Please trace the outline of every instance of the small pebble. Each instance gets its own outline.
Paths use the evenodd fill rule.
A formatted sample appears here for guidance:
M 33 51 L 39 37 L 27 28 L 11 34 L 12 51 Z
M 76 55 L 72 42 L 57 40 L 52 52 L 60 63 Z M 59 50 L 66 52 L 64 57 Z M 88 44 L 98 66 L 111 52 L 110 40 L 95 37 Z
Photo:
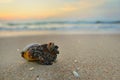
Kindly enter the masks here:
M 17 49 L 17 51 L 20 51 L 20 49 Z
M 36 80 L 40 80 L 38 75 L 36 78 Z
M 33 67 L 29 68 L 29 70 L 31 71 L 35 68 Z
M 79 76 L 79 74 L 75 71 L 73 71 L 73 75 L 78 78 Z
M 78 60 L 74 60 L 75 64 L 77 61 Z

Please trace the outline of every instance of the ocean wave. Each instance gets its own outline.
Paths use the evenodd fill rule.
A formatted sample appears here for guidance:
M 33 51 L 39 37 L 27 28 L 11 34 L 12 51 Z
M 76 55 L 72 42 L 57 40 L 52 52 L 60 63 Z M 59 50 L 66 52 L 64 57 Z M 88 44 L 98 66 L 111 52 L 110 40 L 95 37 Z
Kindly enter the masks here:
M 52 30 L 52 31 L 56 30 L 67 31 L 71 31 L 76 30 L 74 31 L 85 30 L 92 30 L 90 31 L 97 30 L 95 31 L 100 30 L 107 30 L 105 31 L 109 30 L 120 31 L 120 21 L 105 21 L 107 22 L 103 21 L 97 21 L 93 22 L 87 21 L 40 21 L 42 22 L 38 21 L 35 21 L 31 22 L 0 22 L 0 31 L 8 30 L 11 31 L 17 31 L 32 30 Z
M 14 22 L 10 21 L 12 22 L 6 22 L 5 25 L 12 26 L 25 25 L 42 25 L 55 24 L 120 24 L 120 21 L 36 21 L 28 22 L 30 21 L 26 22 L 22 21 L 24 22 Z

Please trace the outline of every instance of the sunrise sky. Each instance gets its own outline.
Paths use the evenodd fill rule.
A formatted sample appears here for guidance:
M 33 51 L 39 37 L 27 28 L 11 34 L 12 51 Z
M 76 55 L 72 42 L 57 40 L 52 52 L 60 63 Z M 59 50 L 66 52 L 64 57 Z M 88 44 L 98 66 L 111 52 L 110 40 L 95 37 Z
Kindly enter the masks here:
M 0 0 L 0 20 L 15 20 L 19 19 L 21 20 L 28 19 L 84 19 L 82 20 L 87 19 L 106 20 L 120 20 L 120 0 Z

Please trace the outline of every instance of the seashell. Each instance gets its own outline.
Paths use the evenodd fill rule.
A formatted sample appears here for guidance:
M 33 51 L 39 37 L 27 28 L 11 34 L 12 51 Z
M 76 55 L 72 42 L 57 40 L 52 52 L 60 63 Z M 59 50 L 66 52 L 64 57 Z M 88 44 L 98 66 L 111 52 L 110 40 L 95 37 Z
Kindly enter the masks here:
M 31 71 L 35 68 L 33 67 L 29 68 L 29 70 Z
M 52 64 L 57 58 L 57 54 L 59 54 L 58 47 L 57 45 L 52 45 L 52 43 L 46 44 L 42 44 L 42 45 L 35 43 L 27 45 L 23 50 L 22 49 L 21 55 L 23 58 L 29 61 L 35 61 L 41 64 L 49 65 L 53 65 Z M 49 51 L 48 48 L 53 49 Z
M 34 45 L 40 45 L 37 43 L 32 43 L 28 45 L 23 49 L 23 52 L 25 52 L 31 47 Z
M 78 78 L 79 76 L 79 74 L 75 71 L 73 71 L 73 75 Z

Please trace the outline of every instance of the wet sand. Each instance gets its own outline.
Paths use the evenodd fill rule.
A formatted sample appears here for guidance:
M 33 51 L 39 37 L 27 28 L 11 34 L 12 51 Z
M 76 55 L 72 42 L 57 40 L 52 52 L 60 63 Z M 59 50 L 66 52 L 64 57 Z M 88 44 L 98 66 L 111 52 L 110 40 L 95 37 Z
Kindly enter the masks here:
M 71 35 L 67 35 L 59 34 L 57 35 L 43 35 L 23 36 L 19 36 L 9 37 L 11 36 L 5 37 L 0 37 L 0 80 L 36 80 L 36 77 L 39 76 L 39 79 L 42 80 L 120 80 L 120 36 L 119 34 L 113 35 L 94 35 L 76 35 L 78 34 Z M 20 56 L 20 52 L 27 44 L 34 43 L 38 43 L 42 44 L 48 42 L 51 41 L 60 46 L 59 47 L 60 54 L 58 55 L 57 62 L 52 65 L 46 66 L 48 65 L 40 65 L 34 62 L 29 62 L 25 60 Z M 76 70 L 80 76 L 81 77 L 77 78 L 71 73 L 75 70 Z M 32 67 L 34 67 L 34 69 L 30 71 L 29 69 Z

